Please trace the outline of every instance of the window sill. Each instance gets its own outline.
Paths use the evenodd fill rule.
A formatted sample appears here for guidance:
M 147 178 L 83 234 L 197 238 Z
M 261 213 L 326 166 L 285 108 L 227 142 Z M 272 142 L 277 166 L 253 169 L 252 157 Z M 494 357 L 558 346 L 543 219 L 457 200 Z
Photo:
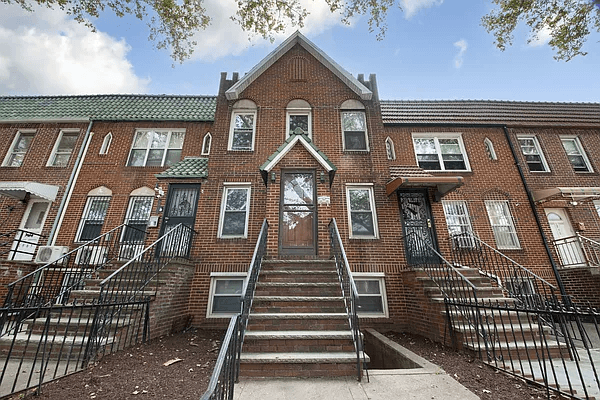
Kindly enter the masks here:
M 235 153 L 250 153 L 254 152 L 254 149 L 229 149 L 226 151 L 230 152 Z
M 376 240 L 380 239 L 379 236 L 370 237 L 364 236 L 349 236 L 349 239 L 354 240 Z
M 359 155 L 366 155 L 370 153 L 370 151 L 369 149 L 363 150 L 350 150 L 344 149 L 343 152 L 344 154 Z
M 372 319 L 389 319 L 389 316 L 387 315 L 378 313 L 378 314 L 373 313 L 373 314 L 366 313 L 362 313 L 358 312 L 357 314 L 359 318 Z

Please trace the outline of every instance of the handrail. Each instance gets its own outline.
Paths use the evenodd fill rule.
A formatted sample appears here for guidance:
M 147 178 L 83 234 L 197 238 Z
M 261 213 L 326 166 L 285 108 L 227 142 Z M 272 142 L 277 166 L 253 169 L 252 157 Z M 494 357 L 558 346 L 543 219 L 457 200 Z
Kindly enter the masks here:
M 600 243 L 597 241 L 576 233 L 575 235 L 553 240 L 552 243 L 557 257 L 562 267 L 587 266 L 600 266 Z
M 358 310 L 359 295 L 355 283 L 337 225 L 335 218 L 332 218 L 329 224 L 330 238 L 331 249 L 334 257 L 344 301 L 356 353 L 357 372 L 358 380 L 361 381 L 363 368 L 366 373 L 369 380 L 366 358 L 364 351 L 364 345 L 359 323 Z M 362 366 L 361 363 L 361 354 L 362 356 Z
M 35 247 L 33 252 L 19 250 L 20 243 L 29 244 L 37 247 L 40 238 L 44 238 L 48 236 L 32 232 L 22 229 L 15 229 L 5 233 L 0 234 L 0 239 L 4 238 L 8 238 L 15 234 L 13 238 L 2 242 L 0 242 L 0 249 L 7 246 L 7 250 L 0 251 L 0 256 L 7 254 L 12 253 L 12 257 L 9 256 L 8 260 L 15 260 L 15 254 L 25 254 L 31 256 L 31 259 L 33 259 L 35 252 Z M 24 240 L 23 237 L 25 234 L 31 236 L 38 237 L 38 241 L 32 241 Z M 17 233 L 21 231 L 21 235 L 17 238 Z M 13 243 L 15 244 L 13 249 Z

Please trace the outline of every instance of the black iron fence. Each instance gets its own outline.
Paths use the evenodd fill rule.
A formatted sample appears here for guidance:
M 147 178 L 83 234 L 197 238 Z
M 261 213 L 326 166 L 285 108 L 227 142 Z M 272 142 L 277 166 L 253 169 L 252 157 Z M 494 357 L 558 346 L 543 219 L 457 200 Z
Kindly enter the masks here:
M 20 260 L 29 261 L 34 259 L 40 240 L 47 236 L 20 229 L 15 229 L 0 235 L 0 257 L 6 256 L 6 260 Z
M 343 295 L 349 323 L 356 352 L 356 363 L 358 380 L 361 381 L 363 370 L 366 372 L 368 379 L 368 371 L 364 348 L 363 338 L 360 329 L 358 314 L 359 302 L 359 295 L 354 281 L 335 219 L 332 219 L 329 225 L 330 239 L 332 255 L 334 256 L 335 263 Z
M 600 242 L 586 237 L 579 234 L 576 235 L 555 240 L 552 242 L 557 259 L 562 267 L 595 266 L 600 266 Z

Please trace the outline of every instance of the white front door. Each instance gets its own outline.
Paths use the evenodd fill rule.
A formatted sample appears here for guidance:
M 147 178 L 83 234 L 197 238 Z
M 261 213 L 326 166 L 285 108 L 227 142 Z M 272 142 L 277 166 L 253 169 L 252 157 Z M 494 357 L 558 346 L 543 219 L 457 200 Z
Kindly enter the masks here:
M 20 227 L 20 231 L 15 236 L 11 249 L 9 259 L 15 260 L 32 261 L 45 222 L 50 202 L 45 200 L 31 199 L 26 209 Z
M 578 239 L 564 209 L 553 209 L 549 208 L 544 210 L 547 216 L 548 222 L 551 229 L 558 254 L 561 259 L 562 266 L 580 266 L 585 265 L 585 259 Z

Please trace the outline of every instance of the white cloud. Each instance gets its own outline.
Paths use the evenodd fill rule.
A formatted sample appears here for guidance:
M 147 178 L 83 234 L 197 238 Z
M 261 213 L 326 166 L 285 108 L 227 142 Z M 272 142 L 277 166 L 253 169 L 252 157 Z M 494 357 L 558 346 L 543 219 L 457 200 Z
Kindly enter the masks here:
M 234 15 L 237 9 L 237 2 L 233 0 L 206 0 L 204 6 L 212 19 L 211 24 L 207 29 L 197 33 L 193 38 L 198 44 L 191 58 L 206 61 L 213 61 L 227 55 L 239 55 L 251 46 L 266 46 L 270 45 L 269 41 L 264 40 L 259 36 L 249 38 L 249 34 L 241 29 L 230 17 Z M 341 25 L 339 14 L 332 14 L 324 1 L 301 0 L 301 4 L 308 10 L 309 14 L 301 31 L 305 35 L 315 35 L 321 33 L 335 25 Z M 284 33 L 276 35 L 276 40 L 284 39 L 295 31 L 297 27 L 289 27 Z
M 548 43 L 551 39 L 551 29 L 548 27 L 543 27 L 537 35 L 538 36 L 532 36 L 528 42 L 528 44 L 532 47 L 537 47 L 542 46 Z
M 126 59 L 130 48 L 123 39 L 118 40 L 102 32 L 93 32 L 83 25 L 68 19 L 64 12 L 37 7 L 33 13 L 26 12 L 17 6 L 4 4 L 0 21 L 0 94 L 69 94 L 112 93 L 145 93 L 149 80 L 136 76 L 132 64 Z
M 454 46 L 458 48 L 460 50 L 457 54 L 454 59 L 454 64 L 456 68 L 461 68 L 461 67 L 463 63 L 464 54 L 465 54 L 468 47 L 468 44 L 466 40 L 462 39 L 454 43 Z
M 443 2 L 443 0 L 401 0 L 400 2 L 403 10 L 407 19 L 413 16 L 422 9 L 428 8 L 441 5 Z

